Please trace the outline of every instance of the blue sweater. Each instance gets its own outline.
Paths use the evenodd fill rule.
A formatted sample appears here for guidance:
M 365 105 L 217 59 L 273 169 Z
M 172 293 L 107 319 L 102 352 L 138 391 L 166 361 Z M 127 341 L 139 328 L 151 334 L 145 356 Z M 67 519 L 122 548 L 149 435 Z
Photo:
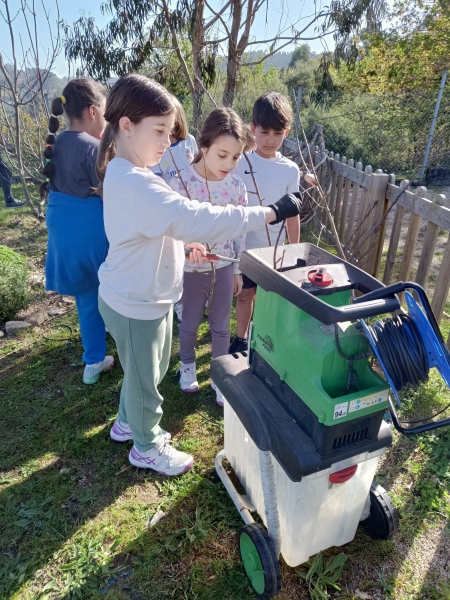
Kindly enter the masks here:
M 108 242 L 105 232 L 103 218 L 103 203 L 101 198 L 97 196 L 91 196 L 87 198 L 80 198 L 58 192 L 50 191 L 48 199 L 48 206 L 46 214 L 46 220 L 48 231 L 48 249 L 46 263 L 46 289 L 73 296 L 99 286 L 98 270 L 108 254 Z

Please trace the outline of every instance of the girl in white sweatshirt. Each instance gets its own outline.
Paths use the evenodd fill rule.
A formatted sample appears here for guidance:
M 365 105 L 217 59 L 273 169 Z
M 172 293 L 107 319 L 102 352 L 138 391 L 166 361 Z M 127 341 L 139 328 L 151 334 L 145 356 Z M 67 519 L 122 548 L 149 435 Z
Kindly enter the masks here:
M 110 432 L 111 439 L 121 442 L 134 441 L 129 457 L 131 464 L 167 475 L 178 475 L 188 470 L 194 461 L 188 454 L 175 450 L 169 443 L 171 435 L 160 428 L 162 398 L 157 389 L 169 365 L 172 329 L 172 307 L 181 297 L 186 241 L 192 250 L 190 261 L 201 264 L 204 260 L 205 250 L 195 239 L 211 243 L 265 227 L 266 222 L 279 222 L 299 213 L 301 206 L 300 198 L 290 194 L 269 207 L 242 208 L 230 205 L 223 207 L 188 200 L 176 192 L 145 166 L 157 164 L 170 142 L 169 135 L 174 126 L 175 110 L 171 96 L 161 85 L 143 75 L 131 74 L 118 79 L 107 98 L 105 118 L 108 123 L 102 138 L 98 155 L 97 170 L 100 184 L 97 192 L 103 196 L 105 230 L 110 244 L 107 257 L 99 271 L 99 308 L 108 329 L 115 340 L 124 375 L 118 416 Z

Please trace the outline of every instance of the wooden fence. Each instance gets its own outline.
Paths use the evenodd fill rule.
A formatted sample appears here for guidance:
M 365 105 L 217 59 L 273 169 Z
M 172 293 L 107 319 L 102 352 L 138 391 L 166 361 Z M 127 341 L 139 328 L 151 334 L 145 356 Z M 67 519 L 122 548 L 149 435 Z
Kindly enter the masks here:
M 440 323 L 444 313 L 450 285 L 450 210 L 446 205 L 446 196 L 436 193 L 431 200 L 425 187 L 419 187 L 414 192 L 408 191 L 409 181 L 403 181 L 397 187 L 394 175 L 388 175 L 379 170 L 374 172 L 369 164 L 363 171 L 363 164 L 330 153 L 329 158 L 317 172 L 342 245 L 348 260 L 387 284 L 397 281 L 415 281 L 427 290 L 436 319 Z M 325 209 L 319 207 L 316 211 L 315 225 L 321 235 L 331 243 L 335 243 Z M 320 202 L 317 193 L 314 197 Z

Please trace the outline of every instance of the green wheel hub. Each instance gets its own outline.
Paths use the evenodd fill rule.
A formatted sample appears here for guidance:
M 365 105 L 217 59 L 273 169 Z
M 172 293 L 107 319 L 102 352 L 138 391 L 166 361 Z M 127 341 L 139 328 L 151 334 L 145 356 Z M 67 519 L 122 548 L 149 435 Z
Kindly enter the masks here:
M 272 542 L 264 527 L 256 523 L 252 523 L 242 527 L 239 531 L 239 552 L 246 574 L 250 581 L 252 586 L 260 600 L 267 600 L 277 595 L 281 588 L 281 574 L 277 556 Z
M 257 550 L 254 543 L 246 533 L 243 533 L 240 538 L 239 542 L 240 546 L 240 552 L 246 573 L 253 587 L 258 594 L 263 594 L 265 586 L 263 567 Z

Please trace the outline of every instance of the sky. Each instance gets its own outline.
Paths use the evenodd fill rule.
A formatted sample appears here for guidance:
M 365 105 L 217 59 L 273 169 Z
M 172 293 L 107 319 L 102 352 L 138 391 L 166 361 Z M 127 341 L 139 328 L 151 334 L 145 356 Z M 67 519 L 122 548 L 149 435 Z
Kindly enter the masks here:
M 269 7 L 266 14 L 265 8 L 261 10 L 256 19 L 251 31 L 252 40 L 270 39 L 275 36 L 279 28 L 285 28 L 295 23 L 300 15 L 306 17 L 314 13 L 314 0 L 268 0 Z M 59 0 L 60 17 L 71 25 L 83 12 L 87 16 L 93 16 L 97 25 L 101 27 L 107 24 L 110 17 L 102 15 L 100 8 L 101 0 Z M 0 47 L 0 51 L 5 54 L 5 62 L 9 62 L 10 49 L 8 29 L 5 23 L 0 18 L 0 38 L 3 42 Z M 56 61 L 53 71 L 60 77 L 68 74 L 68 68 L 63 51 Z M 48 45 L 48 29 L 43 18 L 38 23 L 42 37 L 40 41 L 42 45 L 41 54 Z M 14 21 L 14 30 L 25 39 L 26 31 L 24 23 L 19 18 Z M 45 5 L 50 12 L 50 20 L 55 21 L 57 17 L 53 0 L 44 0 Z M 313 51 L 321 52 L 324 48 L 320 40 L 307 41 Z M 327 48 L 331 50 L 334 46 L 332 36 L 327 36 L 326 40 Z M 14 5 L 18 6 L 19 0 L 9 0 L 11 14 L 14 15 Z M 268 50 L 268 45 L 248 47 L 252 50 Z M 218 7 L 221 0 L 211 0 L 211 6 Z M 42 13 L 42 9 L 36 1 L 37 10 Z M 288 51 L 293 49 L 292 45 L 282 49 Z M 19 48 L 17 53 L 20 53 L 20 43 L 16 42 Z M 301 27 L 299 22 L 297 28 Z

